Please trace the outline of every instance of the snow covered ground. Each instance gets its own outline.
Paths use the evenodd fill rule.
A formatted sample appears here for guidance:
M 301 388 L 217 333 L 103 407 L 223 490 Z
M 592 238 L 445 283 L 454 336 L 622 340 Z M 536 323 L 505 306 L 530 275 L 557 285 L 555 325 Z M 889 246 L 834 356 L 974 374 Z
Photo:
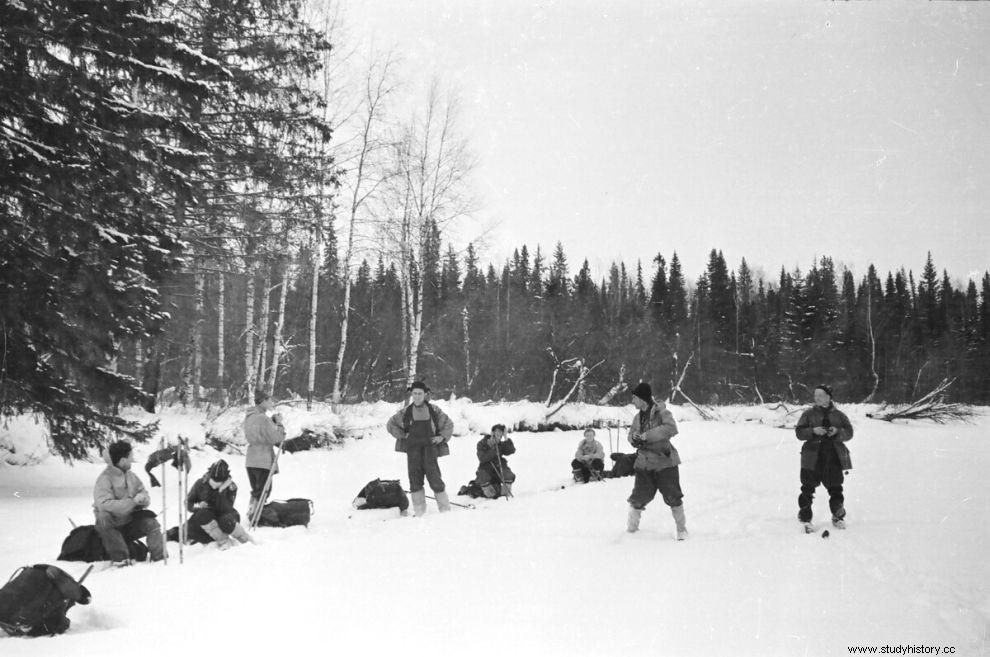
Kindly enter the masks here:
M 673 520 L 659 499 L 647 509 L 638 535 L 623 532 L 631 477 L 563 488 L 580 431 L 512 434 L 519 452 L 509 460 L 518 477 L 513 500 L 477 501 L 478 508 L 439 515 L 433 503 L 425 518 L 397 518 L 395 511 L 354 512 L 349 503 L 360 488 L 374 477 L 406 479 L 404 459 L 380 427 L 395 406 L 340 412 L 340 423 L 370 428 L 338 449 L 284 455 L 273 497 L 310 497 L 317 511 L 309 528 L 259 529 L 259 543 L 221 552 L 212 547 L 186 547 L 183 566 L 172 542 L 169 565 L 142 565 L 93 573 L 87 581 L 93 604 L 72 609 L 70 632 L 56 638 L 24 639 L 0 636 L 0 656 L 67 655 L 272 654 L 319 650 L 319 654 L 472 655 L 841 655 L 854 646 L 954 647 L 954 655 L 990 655 L 990 496 L 985 482 L 990 466 L 990 414 L 983 410 L 972 424 L 886 423 L 865 418 L 866 407 L 844 406 L 857 431 L 851 447 L 855 469 L 846 480 L 849 529 L 826 538 L 803 534 L 795 517 L 800 446 L 780 411 L 748 408 L 720 409 L 721 421 L 701 422 L 691 408 L 673 407 L 680 426 L 681 477 L 691 538 L 682 544 L 673 540 Z M 39 428 L 24 418 L 0 433 L 0 444 L 16 448 L 0 464 L 0 578 L 29 563 L 53 563 L 70 522 L 91 523 L 91 493 L 101 462 L 67 464 L 37 448 Z M 460 428 L 441 467 L 452 493 L 474 476 L 477 433 L 496 421 L 516 422 L 521 405 L 447 406 Z M 203 416 L 166 409 L 160 416 L 164 436 L 193 436 L 193 476 L 199 476 L 219 454 L 204 445 Z M 247 484 L 242 455 L 225 453 L 241 489 L 238 507 L 245 509 Z M 815 504 L 816 520 L 827 520 L 827 502 L 821 490 Z M 569 411 L 577 423 L 599 413 L 590 407 Z M 631 418 L 630 407 L 607 410 L 610 418 Z M 176 494 L 170 490 L 168 525 L 175 523 Z M 153 448 L 138 446 L 138 469 L 146 484 L 142 458 Z M 86 564 L 57 564 L 79 576 Z M 161 489 L 152 489 L 155 511 L 161 508 Z M 609 434 L 602 428 L 597 435 L 608 451 Z

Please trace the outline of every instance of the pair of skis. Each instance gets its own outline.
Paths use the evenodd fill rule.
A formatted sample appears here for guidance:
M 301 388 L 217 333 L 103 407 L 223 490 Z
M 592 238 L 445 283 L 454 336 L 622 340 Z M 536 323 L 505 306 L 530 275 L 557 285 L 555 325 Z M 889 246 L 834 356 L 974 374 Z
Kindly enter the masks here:
M 177 470 L 178 512 L 178 525 L 179 563 L 184 564 L 184 545 L 187 539 L 187 517 L 186 500 L 188 493 L 188 473 L 189 451 L 188 440 L 179 435 L 172 461 Z M 167 510 L 166 461 L 161 463 L 162 509 L 162 532 L 167 531 Z M 168 553 L 167 548 L 164 553 L 163 564 L 168 565 Z M 167 448 L 164 436 L 161 440 L 162 450 Z

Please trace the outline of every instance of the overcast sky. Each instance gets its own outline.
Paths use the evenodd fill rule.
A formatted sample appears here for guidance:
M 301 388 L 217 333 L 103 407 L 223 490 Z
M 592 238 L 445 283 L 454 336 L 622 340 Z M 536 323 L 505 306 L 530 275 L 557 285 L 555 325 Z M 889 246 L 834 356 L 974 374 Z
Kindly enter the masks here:
M 460 90 L 463 124 L 479 162 L 475 175 L 480 221 L 496 223 L 484 259 L 500 262 L 522 243 L 551 252 L 558 239 L 563 243 L 574 274 L 586 256 L 599 274 L 615 259 L 650 270 L 655 254 L 677 251 L 690 278 L 702 272 L 711 248 L 721 249 L 733 269 L 742 258 L 774 280 L 780 267 L 808 269 L 815 258 L 826 253 L 861 277 L 871 262 L 883 273 L 902 266 L 919 273 L 930 249 L 936 265 L 958 279 L 990 269 L 990 3 L 924 2 L 580 2 L 348 0 L 344 18 L 357 34 L 397 46 L 406 70 L 427 79 L 431 73 Z

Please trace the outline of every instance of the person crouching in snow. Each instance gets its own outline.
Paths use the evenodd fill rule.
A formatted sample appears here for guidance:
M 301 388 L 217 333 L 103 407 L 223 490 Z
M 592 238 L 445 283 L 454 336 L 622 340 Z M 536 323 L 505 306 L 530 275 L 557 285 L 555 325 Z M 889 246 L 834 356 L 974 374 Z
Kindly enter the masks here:
M 844 472 L 852 468 L 850 453 L 844 443 L 853 437 L 853 429 L 848 417 L 834 406 L 832 399 L 832 388 L 826 385 L 819 385 L 814 390 L 814 405 L 803 413 L 795 427 L 796 437 L 802 441 L 800 478 L 801 490 L 798 501 L 799 506 L 798 519 L 805 525 L 806 531 L 812 531 L 812 504 L 815 491 L 819 484 L 823 484 L 828 492 L 833 526 L 844 530 L 846 513 L 843 494 Z
M 479 464 L 474 481 L 486 498 L 496 498 L 500 496 L 512 497 L 511 487 L 516 477 L 508 465 L 505 457 L 515 453 L 515 447 L 513 441 L 506 436 L 506 427 L 501 424 L 495 424 L 491 430 L 491 434 L 486 435 L 477 443 L 477 455 Z
M 627 525 L 628 532 L 634 532 L 638 530 L 642 512 L 659 490 L 665 504 L 669 506 L 676 524 L 677 540 L 685 540 L 688 535 L 679 479 L 679 454 L 670 441 L 678 432 L 676 422 L 664 403 L 653 399 L 651 386 L 643 381 L 632 392 L 634 405 L 639 412 L 632 422 L 628 436 L 628 442 L 637 449 L 634 488 L 628 500 L 630 506 Z
M 604 459 L 604 450 L 602 444 L 595 439 L 596 432 L 591 427 L 584 431 L 583 438 L 577 448 L 574 459 L 571 464 L 575 481 L 586 483 L 592 478 L 597 481 L 603 479 Z
M 132 447 L 127 441 L 119 441 L 110 445 L 103 456 L 109 465 L 97 478 L 94 488 L 94 503 L 95 527 L 108 557 L 116 566 L 130 565 L 127 542 L 145 536 L 152 561 L 162 561 L 165 555 L 164 539 L 155 514 L 147 508 L 150 504 L 150 496 L 138 477 L 131 469 L 132 461 Z
M 426 510 L 426 496 L 424 488 L 424 478 L 428 481 L 437 501 L 439 511 L 446 512 L 452 509 L 439 466 L 438 457 L 450 455 L 448 442 L 453 433 L 453 423 L 443 411 L 427 401 L 428 388 L 424 382 L 416 381 L 408 388 L 413 402 L 397 412 L 387 423 L 387 431 L 396 438 L 395 451 L 406 453 L 410 492 L 415 516 L 422 516 Z
M 240 517 L 234 506 L 237 491 L 237 487 L 230 476 L 228 463 L 221 459 L 210 466 L 206 474 L 195 482 L 189 492 L 186 500 L 187 510 L 192 514 L 187 522 L 187 535 L 192 542 L 205 544 L 215 540 L 219 549 L 224 550 L 237 543 L 231 539 L 241 542 L 254 542 L 252 538 L 239 522 Z

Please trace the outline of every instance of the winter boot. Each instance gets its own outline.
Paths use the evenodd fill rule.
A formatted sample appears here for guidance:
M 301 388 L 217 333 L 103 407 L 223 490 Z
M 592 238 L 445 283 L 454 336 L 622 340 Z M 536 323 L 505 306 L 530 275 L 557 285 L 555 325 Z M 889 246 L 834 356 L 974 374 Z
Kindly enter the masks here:
M 256 543 L 254 537 L 249 533 L 245 529 L 240 523 L 237 523 L 229 536 L 243 544 L 248 542 L 252 543 Z
M 575 483 L 586 483 L 583 474 L 582 470 L 578 469 L 574 469 L 572 472 L 573 478 Z
M 683 504 L 679 505 L 680 506 L 671 507 L 671 511 L 676 525 L 676 534 L 678 542 L 688 539 L 688 531 L 686 525 L 686 519 Z
M 221 530 L 215 520 L 211 520 L 210 522 L 203 525 L 201 527 L 216 543 L 218 548 L 221 550 L 226 550 L 231 546 L 229 536 Z
M 635 507 L 630 506 L 627 521 L 627 531 L 630 533 L 634 533 L 638 531 L 642 510 Z
M 420 490 L 411 492 L 411 496 L 414 514 L 417 517 L 423 516 L 426 511 L 426 507 L 425 490 L 421 489 Z
M 501 489 L 500 494 L 504 497 L 512 497 L 512 488 L 511 490 L 512 484 L 507 482 L 501 484 Z
M 435 496 L 438 506 L 440 512 L 442 513 L 451 511 L 451 504 L 448 496 L 445 490 L 440 492 L 435 492 Z
M 481 491 L 484 496 L 489 499 L 493 499 L 497 497 L 497 493 L 493 485 L 489 483 L 481 487 Z

